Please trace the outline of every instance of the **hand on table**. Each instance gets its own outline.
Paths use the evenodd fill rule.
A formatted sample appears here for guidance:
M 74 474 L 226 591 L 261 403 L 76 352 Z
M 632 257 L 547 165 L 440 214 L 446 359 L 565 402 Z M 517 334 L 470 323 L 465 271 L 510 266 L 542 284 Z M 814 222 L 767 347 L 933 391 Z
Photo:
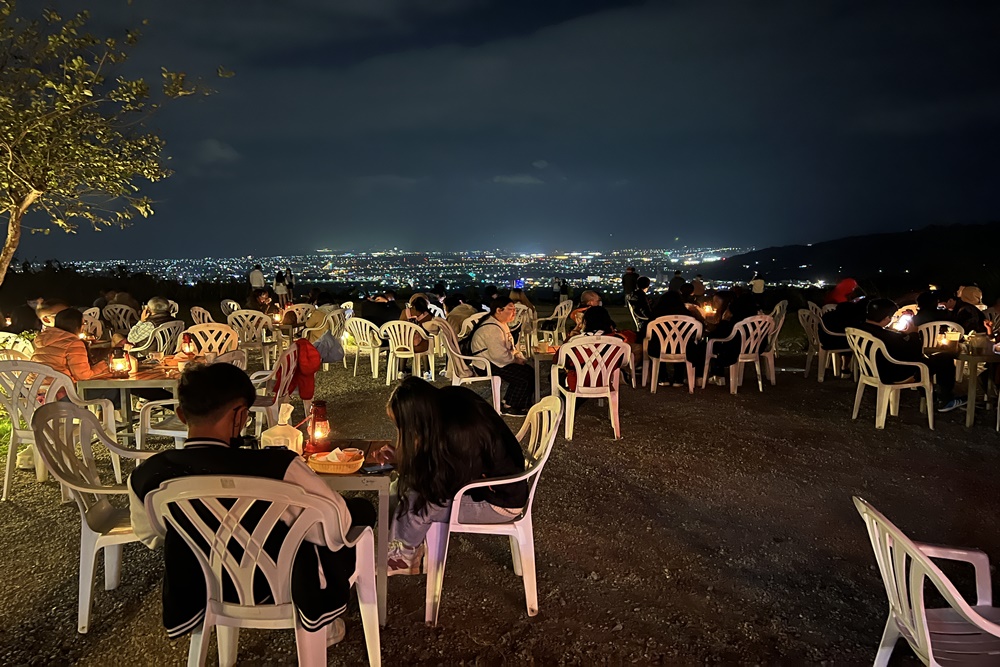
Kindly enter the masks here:
M 385 445 L 373 453 L 372 457 L 375 462 L 381 465 L 388 464 L 395 464 L 395 453 L 393 445 Z

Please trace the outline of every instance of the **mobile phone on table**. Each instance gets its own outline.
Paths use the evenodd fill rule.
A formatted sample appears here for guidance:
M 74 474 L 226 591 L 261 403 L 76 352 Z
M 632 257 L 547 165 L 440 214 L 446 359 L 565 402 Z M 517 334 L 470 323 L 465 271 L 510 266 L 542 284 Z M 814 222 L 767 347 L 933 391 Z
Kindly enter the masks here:
M 371 464 L 363 466 L 361 469 L 361 474 L 379 474 L 392 471 L 394 468 L 393 464 L 386 463 L 384 464 Z

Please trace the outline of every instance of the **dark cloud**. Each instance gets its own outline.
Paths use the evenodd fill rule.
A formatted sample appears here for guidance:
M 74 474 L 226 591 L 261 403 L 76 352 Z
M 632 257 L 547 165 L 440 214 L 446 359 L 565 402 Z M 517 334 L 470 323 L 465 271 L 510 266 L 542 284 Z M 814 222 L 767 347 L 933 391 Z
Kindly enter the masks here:
M 236 71 L 212 98 L 174 106 L 155 121 L 168 141 L 177 175 L 150 191 L 160 202 L 155 217 L 122 236 L 118 255 L 142 255 L 164 227 L 178 231 L 155 247 L 161 255 L 192 254 L 184 230 L 239 254 L 267 249 L 290 251 L 316 247 L 439 246 L 449 249 L 502 245 L 564 246 L 568 237 L 610 246 L 681 242 L 758 245 L 815 240 L 868 230 L 904 228 L 941 220 L 1000 218 L 997 152 L 1000 148 L 1000 48 L 992 33 L 1000 14 L 997 4 L 880 1 L 787 3 L 704 2 L 563 2 L 387 0 L 257 2 L 179 0 L 169 3 L 136 2 L 117 22 L 153 14 L 135 68 L 175 65 L 210 75 L 220 63 Z M 83 233 L 71 246 L 51 237 L 27 245 L 40 255 L 108 254 L 110 234 L 93 240 Z

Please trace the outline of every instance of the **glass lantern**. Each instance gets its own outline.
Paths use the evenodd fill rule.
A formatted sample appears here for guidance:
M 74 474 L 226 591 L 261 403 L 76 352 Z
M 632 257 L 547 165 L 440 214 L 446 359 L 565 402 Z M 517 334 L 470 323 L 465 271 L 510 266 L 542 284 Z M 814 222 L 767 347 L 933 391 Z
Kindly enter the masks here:
M 333 449 L 330 437 L 331 430 L 327 414 L 326 402 L 322 400 L 313 401 L 307 421 L 307 437 L 303 452 L 307 455 L 319 452 L 328 452 Z

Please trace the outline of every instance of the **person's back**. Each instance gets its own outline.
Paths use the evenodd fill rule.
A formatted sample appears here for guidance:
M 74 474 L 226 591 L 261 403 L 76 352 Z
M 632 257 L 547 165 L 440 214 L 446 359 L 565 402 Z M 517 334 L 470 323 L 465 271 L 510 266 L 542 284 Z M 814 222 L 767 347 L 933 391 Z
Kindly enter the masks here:
M 256 265 L 251 271 L 249 275 L 249 281 L 252 289 L 263 289 L 266 285 L 266 279 L 260 265 Z
M 670 280 L 667 290 L 680 293 L 682 287 L 685 283 L 685 281 L 681 275 L 677 274 Z
M 113 303 L 130 307 L 138 313 L 141 309 L 141 306 L 138 301 L 127 292 L 117 292 L 113 301 Z
M 379 301 L 368 300 L 359 302 L 361 317 L 370 321 L 374 324 L 379 327 L 388 322 L 398 320 L 402 312 L 398 305 L 393 301 Z
M 695 277 L 691 284 L 692 286 L 692 297 L 699 298 L 705 296 L 705 287 L 700 275 Z
M 45 365 L 68 376 L 74 381 L 88 380 L 106 370 L 106 366 L 103 362 L 91 366 L 86 345 L 79 337 L 78 333 L 82 322 L 82 315 L 77 309 L 66 309 L 56 315 L 54 326 L 43 329 L 34 339 L 34 351 L 31 360 Z
M 630 266 L 622 276 L 622 287 L 626 298 L 634 292 L 636 288 L 636 284 L 639 276 Z
M 467 318 L 480 312 L 472 306 L 464 303 L 461 303 L 448 311 L 446 318 L 449 325 L 457 336 L 461 331 L 462 325 Z
M 765 281 L 760 275 L 756 275 L 750 282 L 753 294 L 763 294 L 765 287 Z
M 822 346 L 826 349 L 845 349 L 847 345 L 846 339 L 839 335 L 833 336 L 828 334 L 844 334 L 847 327 L 857 327 L 865 321 L 866 304 L 865 300 L 841 302 L 836 308 L 822 315 L 823 325 L 827 331 L 820 327 L 818 334 Z

